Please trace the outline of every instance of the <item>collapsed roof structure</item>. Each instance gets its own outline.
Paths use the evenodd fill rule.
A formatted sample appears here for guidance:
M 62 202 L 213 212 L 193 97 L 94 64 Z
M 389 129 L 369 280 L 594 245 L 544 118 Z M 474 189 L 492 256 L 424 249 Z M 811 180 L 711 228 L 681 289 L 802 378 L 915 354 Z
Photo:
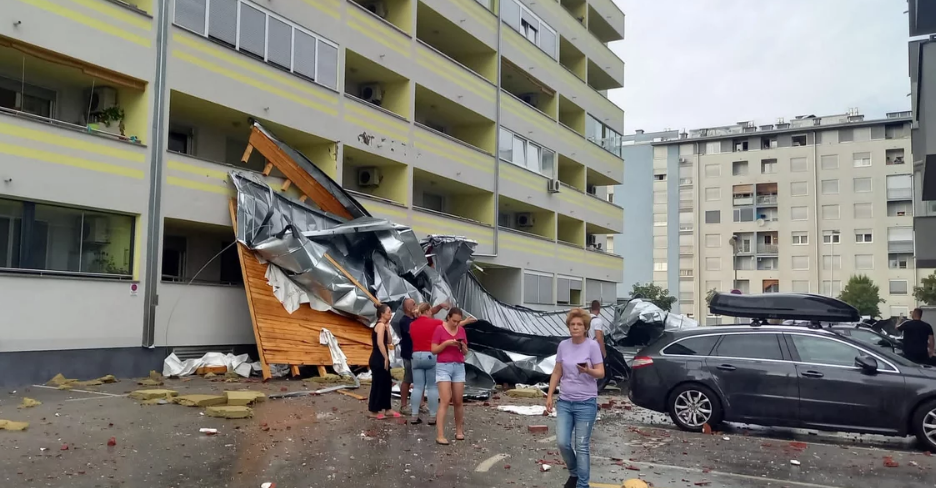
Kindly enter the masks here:
M 447 302 L 458 306 L 479 320 L 467 330 L 472 351 L 467 360 L 475 384 L 491 386 L 496 383 L 537 383 L 552 374 L 557 344 L 568 335 L 564 312 L 543 312 L 500 302 L 487 292 L 471 272 L 475 242 L 460 236 L 431 235 L 420 241 L 409 227 L 371 216 L 352 196 L 303 155 L 282 142 L 255 121 L 243 161 L 256 149 L 269 161 L 262 175 L 267 176 L 274 166 L 287 178 L 281 190 L 294 186 L 302 194 L 297 200 L 269 186 L 260 174 L 234 171 L 230 175 L 238 194 L 231 208 L 250 311 L 264 378 L 270 378 L 270 364 L 289 364 L 296 373 L 298 365 L 332 365 L 329 348 L 317 340 L 322 329 L 331 330 L 351 365 L 366 365 L 370 351 L 370 327 L 375 321 L 377 304 L 388 303 L 395 311 L 406 297 L 436 305 Z M 619 352 L 609 348 L 610 376 L 626 376 L 627 362 Z M 600 312 L 608 323 L 614 322 L 617 314 L 611 305 Z

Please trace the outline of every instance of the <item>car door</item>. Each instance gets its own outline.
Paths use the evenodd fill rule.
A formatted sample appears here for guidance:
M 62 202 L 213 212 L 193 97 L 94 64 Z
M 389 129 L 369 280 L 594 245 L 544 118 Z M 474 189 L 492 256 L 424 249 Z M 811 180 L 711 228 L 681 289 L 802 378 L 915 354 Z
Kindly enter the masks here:
M 787 342 L 796 363 L 799 391 L 799 417 L 805 427 L 836 430 L 853 430 L 886 433 L 891 433 L 898 430 L 901 415 L 905 413 L 902 409 L 902 399 L 906 394 L 905 380 L 894 365 L 873 353 L 870 347 L 865 350 L 838 338 L 796 333 L 786 333 Z M 867 374 L 854 365 L 857 356 L 870 356 L 877 360 L 880 370 L 875 374 Z
M 725 403 L 726 419 L 774 425 L 794 424 L 797 420 L 798 402 L 796 371 L 794 364 L 784 357 L 779 333 L 752 332 L 748 333 L 725 334 L 705 361 L 707 371 L 713 379 Z

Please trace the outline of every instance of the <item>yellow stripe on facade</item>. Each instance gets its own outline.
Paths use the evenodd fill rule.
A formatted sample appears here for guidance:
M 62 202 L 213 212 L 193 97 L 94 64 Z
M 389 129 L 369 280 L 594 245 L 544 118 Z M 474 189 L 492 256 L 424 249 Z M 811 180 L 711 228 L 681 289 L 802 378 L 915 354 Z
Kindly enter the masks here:
M 169 185 L 179 187 L 231 196 L 235 195 L 234 189 L 224 186 L 219 186 L 215 184 L 211 184 L 194 181 L 172 176 L 167 176 L 166 181 Z
M 422 66 L 489 101 L 495 101 L 495 88 L 486 84 L 465 71 L 462 67 L 455 64 L 428 51 L 420 51 L 417 61 Z
M 317 89 L 308 82 L 302 81 L 289 75 L 282 74 L 264 65 L 259 65 L 239 54 L 233 54 L 223 49 L 210 46 L 204 40 L 194 39 L 182 33 L 176 33 L 173 38 L 175 42 L 203 53 L 215 58 L 247 70 L 269 79 L 296 89 L 327 102 L 337 104 L 338 100 L 337 96 L 322 89 Z M 174 50 L 174 54 L 181 51 Z
M 390 126 L 392 130 L 398 131 L 401 133 L 408 134 L 410 126 L 409 123 L 403 120 L 397 119 L 378 110 L 356 102 L 348 101 L 345 105 L 346 109 L 366 118 L 373 118 L 378 124 Z
M 377 133 L 382 133 L 404 142 L 409 142 L 409 135 L 397 132 L 395 129 L 392 129 L 387 126 L 376 125 L 365 119 L 360 118 L 348 113 L 344 113 L 344 119 L 347 121 L 357 125 L 371 130 Z
M 167 168 L 188 173 L 212 178 L 216 178 L 223 181 L 227 181 L 229 173 L 225 171 L 212 169 L 171 160 L 167 162 Z
M 143 30 L 151 31 L 151 23 L 149 19 L 140 15 L 128 12 L 127 10 L 99 0 L 70 0 L 70 1 L 114 19 L 131 25 Z
M 283 90 L 241 74 L 222 67 L 208 61 L 178 50 L 173 50 L 173 56 L 181 60 L 215 73 L 235 80 L 253 87 L 296 102 L 300 104 L 330 115 L 337 115 L 337 109 L 327 106 L 311 101 L 296 94 Z
M 507 163 L 501 167 L 507 171 L 502 171 L 500 175 L 507 180 L 537 191 L 542 190 L 542 185 L 537 185 L 531 181 L 531 178 L 539 178 L 532 174 L 526 174 L 526 171 L 511 163 Z M 517 173 L 510 174 L 515 171 Z
M 458 153 L 465 158 L 473 160 L 476 164 L 480 164 L 485 166 L 492 165 L 494 156 L 472 148 L 467 147 L 426 130 L 422 130 L 415 133 L 417 138 L 428 145 L 435 146 L 443 150 Z
M 400 218 L 401 219 L 406 219 L 407 215 L 406 211 L 390 208 L 386 206 L 366 201 L 364 201 L 363 204 L 366 209 L 370 212 L 377 214 L 385 214 Z
M 83 140 L 54 134 L 43 131 L 24 128 L 10 124 L 0 123 L 0 134 L 3 134 L 55 146 L 98 154 L 139 163 L 144 163 L 146 157 L 143 153 L 109 147 L 102 144 L 97 144 Z
M 367 26 L 354 21 L 355 20 L 350 20 L 347 25 L 382 45 L 383 45 L 407 57 L 411 56 L 410 50 L 402 48 L 388 37 L 377 31 L 380 29 L 375 29 L 373 23 L 371 26 Z M 387 28 L 383 30 L 386 32 Z
M 476 2 L 476 0 L 456 0 L 455 3 L 457 7 L 470 16 L 473 17 L 490 30 L 496 30 L 496 24 L 497 18 L 493 15 L 478 11 L 477 9 L 488 10 Z
M 454 155 L 451 152 L 426 144 L 422 141 L 418 141 L 413 145 L 418 149 L 423 150 L 434 154 L 440 157 L 458 162 L 479 170 L 488 173 L 493 173 L 493 168 L 488 166 L 481 165 L 469 159 L 464 159 Z
M 19 0 L 19 1 L 61 16 L 86 26 L 114 36 L 139 45 L 149 48 L 151 44 L 149 39 L 143 37 L 129 32 L 116 26 L 81 13 L 67 8 L 57 3 L 47 0 Z
M 489 231 L 479 226 L 449 220 L 441 217 L 437 217 L 419 214 L 413 214 L 412 220 L 435 226 L 458 231 L 466 235 L 481 235 L 484 237 L 477 240 L 480 242 L 492 243 L 493 230 Z
M 334 2 L 327 0 L 304 0 L 305 3 L 311 6 L 336 19 L 340 18 L 340 2 Z M 334 4 L 331 6 L 325 5 L 328 3 Z
M 99 172 L 139 179 L 143 179 L 146 176 L 143 170 L 129 168 L 117 165 L 99 162 L 52 152 L 39 150 L 32 148 L 20 146 L 4 143 L 0 143 L 0 153 L 23 158 L 41 161 L 54 164 L 59 164 Z

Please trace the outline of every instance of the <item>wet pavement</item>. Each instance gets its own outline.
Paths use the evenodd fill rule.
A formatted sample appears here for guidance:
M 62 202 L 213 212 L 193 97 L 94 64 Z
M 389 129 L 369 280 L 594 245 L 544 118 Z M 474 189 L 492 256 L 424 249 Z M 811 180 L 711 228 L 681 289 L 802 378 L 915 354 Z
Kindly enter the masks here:
M 202 409 L 171 404 L 143 406 L 123 395 L 138 388 L 130 379 L 82 392 L 33 387 L 0 393 L 0 419 L 31 422 L 27 432 L 0 431 L 0 480 L 13 487 L 258 487 L 270 481 L 278 488 L 333 486 L 380 486 L 386 488 L 422 486 L 459 487 L 560 487 L 567 476 L 555 445 L 554 418 L 521 416 L 497 411 L 494 406 L 538 403 L 498 396 L 487 405 L 477 402 L 466 407 L 467 440 L 447 446 L 435 445 L 434 427 L 365 419 L 365 403 L 338 393 L 268 401 L 255 406 L 252 419 L 228 420 L 201 416 Z M 730 426 L 723 432 L 709 435 L 680 432 L 663 416 L 632 407 L 620 396 L 603 410 L 593 434 L 592 481 L 597 488 L 619 487 L 625 479 L 640 478 L 657 487 L 783 487 L 842 488 L 876 486 L 936 487 L 936 458 L 916 450 L 913 440 L 863 436 L 852 436 Z M 186 393 L 212 393 L 245 388 L 271 394 L 317 387 L 294 381 L 224 383 L 197 378 L 190 381 L 167 380 L 164 387 Z M 41 401 L 42 405 L 26 409 L 17 408 L 24 396 Z M 548 425 L 546 434 L 530 433 L 528 425 Z M 199 428 L 216 428 L 217 436 L 201 434 Z M 106 445 L 112 436 L 117 445 Z M 540 464 L 552 467 L 544 473 Z M 356 392 L 366 396 L 367 387 Z

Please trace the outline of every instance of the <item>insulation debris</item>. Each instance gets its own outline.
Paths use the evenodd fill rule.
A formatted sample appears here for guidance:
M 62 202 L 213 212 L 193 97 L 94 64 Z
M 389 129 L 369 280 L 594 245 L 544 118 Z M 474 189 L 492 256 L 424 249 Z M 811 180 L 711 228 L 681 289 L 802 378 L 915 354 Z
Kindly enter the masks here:
M 250 391 L 225 391 L 226 401 L 227 405 L 232 406 L 244 406 L 265 401 L 267 396 L 262 392 Z
M 214 406 L 206 408 L 205 413 L 208 417 L 213 417 L 231 419 L 239 419 L 248 418 L 253 415 L 253 411 L 250 407 L 244 406 Z
M 506 391 L 505 394 L 510 397 L 515 398 L 542 398 L 546 395 L 538 389 L 534 388 L 519 388 Z
M 308 382 L 322 384 L 337 384 L 342 383 L 346 381 L 343 377 L 336 374 L 330 374 L 330 373 L 323 376 L 316 376 L 303 379 L 304 382 Z
M 130 393 L 129 397 L 133 399 L 142 401 L 164 399 L 170 399 L 179 395 L 175 390 L 161 389 L 150 389 L 148 390 L 137 390 Z
M 146 378 L 138 381 L 137 384 L 140 386 L 161 386 L 165 383 L 162 381 L 158 381 L 150 378 Z
M 42 402 L 28 397 L 24 397 L 19 407 L 17 407 L 21 409 L 30 408 L 41 405 Z
M 221 374 L 228 372 L 235 372 L 240 377 L 248 377 L 253 369 L 248 354 L 235 355 L 216 352 L 210 352 L 197 359 L 180 360 L 174 353 L 169 355 L 164 361 L 163 373 L 157 378 L 150 378 L 158 381 L 165 377 L 180 377 L 195 374 L 201 368 L 212 368 L 203 370 L 210 373 Z
M 45 386 L 56 386 L 56 387 L 71 383 L 78 381 L 77 379 L 68 379 L 64 377 L 60 372 L 54 377 L 47 382 Z
M 23 431 L 28 429 L 29 423 L 27 422 L 18 422 L 0 419 L 0 430 L 15 431 Z
M 217 395 L 194 394 L 190 395 L 179 396 L 172 399 L 172 402 L 180 405 L 192 407 L 206 407 L 226 404 L 228 400 L 227 396 Z

